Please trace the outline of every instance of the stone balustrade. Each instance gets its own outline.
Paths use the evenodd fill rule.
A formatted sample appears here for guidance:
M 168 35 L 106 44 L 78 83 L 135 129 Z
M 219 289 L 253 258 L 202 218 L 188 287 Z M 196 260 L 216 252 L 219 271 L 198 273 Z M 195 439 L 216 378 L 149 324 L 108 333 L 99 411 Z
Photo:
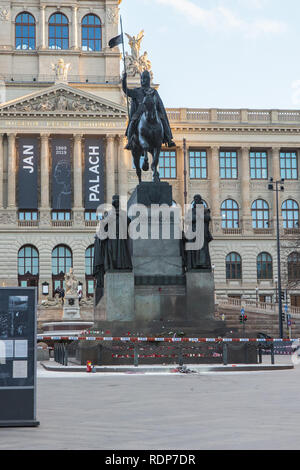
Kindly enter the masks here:
M 236 123 L 243 124 L 247 123 L 251 124 L 255 123 L 260 124 L 278 124 L 280 123 L 285 124 L 290 123 L 292 124 L 300 122 L 300 112 L 296 110 L 261 110 L 239 109 L 225 109 L 179 108 L 168 108 L 167 113 L 170 121 L 189 121 L 213 123 L 219 122 L 222 123 L 228 122 L 229 123 Z

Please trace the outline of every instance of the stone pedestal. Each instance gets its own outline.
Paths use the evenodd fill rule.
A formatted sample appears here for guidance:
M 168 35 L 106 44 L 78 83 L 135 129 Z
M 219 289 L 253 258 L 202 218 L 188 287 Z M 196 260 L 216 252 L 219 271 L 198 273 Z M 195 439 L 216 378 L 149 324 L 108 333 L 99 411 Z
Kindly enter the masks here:
M 66 295 L 64 299 L 63 315 L 63 319 L 64 321 L 71 320 L 76 320 L 81 318 L 80 315 L 80 308 L 78 298 L 73 295 Z
M 215 290 L 213 272 L 206 270 L 194 270 L 186 273 L 186 287 L 187 309 L 189 317 L 197 321 L 207 319 L 212 319 L 215 310 L 214 297 L 214 288 Z
M 106 273 L 105 277 L 104 294 L 99 303 L 95 309 L 95 321 L 105 321 L 112 322 L 114 321 L 129 322 L 134 320 L 134 274 L 131 272 L 125 272 L 119 271 L 117 272 L 110 272 Z

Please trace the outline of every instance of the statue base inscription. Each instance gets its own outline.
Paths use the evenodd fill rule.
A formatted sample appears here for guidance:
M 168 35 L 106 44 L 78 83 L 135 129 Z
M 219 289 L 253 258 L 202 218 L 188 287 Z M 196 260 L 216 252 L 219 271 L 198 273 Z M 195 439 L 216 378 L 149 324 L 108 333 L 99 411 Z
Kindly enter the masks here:
M 80 308 L 78 298 L 73 295 L 69 295 L 67 293 L 64 299 L 63 316 L 63 321 L 81 319 L 80 312 Z

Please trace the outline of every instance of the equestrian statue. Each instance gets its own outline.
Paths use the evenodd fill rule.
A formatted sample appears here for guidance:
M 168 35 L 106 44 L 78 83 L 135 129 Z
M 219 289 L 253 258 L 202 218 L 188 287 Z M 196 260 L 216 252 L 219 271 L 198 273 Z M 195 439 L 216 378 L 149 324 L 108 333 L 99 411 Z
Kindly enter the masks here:
M 167 114 L 162 101 L 157 91 L 150 86 L 151 78 L 149 71 L 146 70 L 141 73 L 141 87 L 130 89 L 127 86 L 127 74 L 123 73 L 122 86 L 124 92 L 131 100 L 131 106 L 129 116 L 129 123 L 126 132 L 128 143 L 126 149 L 131 150 L 138 178 L 141 184 L 142 179 L 141 176 L 142 172 L 140 166 L 140 158 L 144 157 L 142 171 L 149 171 L 148 151 L 152 156 L 152 162 L 151 167 L 153 174 L 153 182 L 160 182 L 158 169 L 159 157 L 162 145 L 165 144 L 169 147 L 175 146 Z

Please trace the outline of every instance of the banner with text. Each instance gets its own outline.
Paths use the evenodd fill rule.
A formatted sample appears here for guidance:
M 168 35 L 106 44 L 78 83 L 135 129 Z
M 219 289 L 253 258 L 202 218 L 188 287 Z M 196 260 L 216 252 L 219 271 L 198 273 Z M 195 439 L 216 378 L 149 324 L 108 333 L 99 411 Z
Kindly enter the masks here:
M 69 138 L 54 137 L 52 140 L 52 209 L 57 210 L 70 210 L 72 207 L 72 176 L 71 153 L 71 146 Z
M 39 143 L 37 137 L 20 137 L 18 143 L 18 205 L 19 209 L 38 209 L 38 179 Z
M 96 210 L 99 205 L 100 204 L 104 203 L 104 165 L 105 161 L 104 152 L 104 139 L 97 137 L 87 137 L 85 140 L 85 175 L 84 179 L 85 183 L 85 209 Z

